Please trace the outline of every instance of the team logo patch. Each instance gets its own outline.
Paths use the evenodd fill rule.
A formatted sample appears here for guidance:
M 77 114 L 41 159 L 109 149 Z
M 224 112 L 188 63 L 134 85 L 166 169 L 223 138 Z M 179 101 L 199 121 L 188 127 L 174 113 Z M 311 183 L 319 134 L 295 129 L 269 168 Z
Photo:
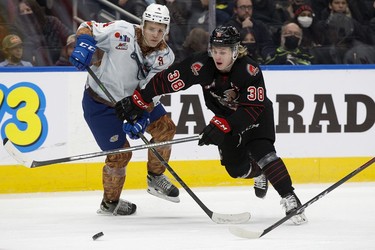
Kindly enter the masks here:
M 199 75 L 199 72 L 203 66 L 203 64 L 199 62 L 196 62 L 191 65 L 191 69 L 194 75 L 197 76 Z
M 119 135 L 113 135 L 110 139 L 109 141 L 111 142 L 115 142 L 118 141 L 119 137 Z
M 250 64 L 247 65 L 247 70 L 250 75 L 252 76 L 256 76 L 259 72 L 259 68 L 254 66 Z
M 126 43 L 119 43 L 115 48 L 118 50 L 127 50 L 128 48 L 128 44 Z
M 239 96 L 238 89 L 234 88 L 231 89 L 225 90 L 222 94 L 222 96 L 220 96 L 211 91 L 211 95 L 218 100 L 219 103 L 223 106 L 236 111 L 239 105 L 238 100 Z
M 126 36 L 128 35 L 123 35 L 119 32 L 115 32 L 114 35 L 115 38 L 120 40 L 121 41 L 126 42 L 130 42 L 130 37 Z

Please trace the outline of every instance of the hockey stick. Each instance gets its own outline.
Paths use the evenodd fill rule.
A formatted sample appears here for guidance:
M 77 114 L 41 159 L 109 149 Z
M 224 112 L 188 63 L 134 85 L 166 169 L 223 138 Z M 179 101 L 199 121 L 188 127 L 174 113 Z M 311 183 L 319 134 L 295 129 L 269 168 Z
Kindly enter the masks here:
M 273 230 L 282 224 L 293 216 L 299 213 L 309 206 L 323 197 L 356 175 L 371 165 L 375 162 L 375 157 L 364 164 L 329 187 L 317 195 L 307 202 L 296 209 L 292 212 L 281 219 L 261 232 L 256 232 L 247 230 L 242 228 L 234 227 L 230 227 L 229 230 L 231 233 L 241 238 L 256 239 L 261 237 Z
M 33 160 L 28 158 L 18 150 L 8 138 L 3 139 L 3 143 L 4 147 L 9 154 L 18 162 L 22 165 L 27 167 L 32 168 L 40 167 L 49 165 L 62 163 L 76 161 L 81 160 L 103 156 L 111 154 L 123 153 L 128 152 L 145 149 L 180 143 L 192 141 L 200 139 L 200 136 L 193 136 L 192 137 L 188 137 L 172 140 L 170 141 L 166 141 L 144 145 L 139 145 L 127 148 L 123 148 L 105 151 L 96 152 L 92 153 L 88 153 L 74 156 L 60 158 L 48 160 L 40 161 Z
M 238 214 L 222 214 L 216 213 L 210 210 L 194 193 L 178 175 L 160 154 L 156 151 L 154 147 L 150 148 L 153 153 L 163 165 L 180 184 L 186 191 L 203 210 L 210 218 L 213 222 L 220 224 L 226 224 L 243 223 L 248 221 L 251 217 L 250 213 L 246 212 Z M 112 103 L 117 103 L 113 97 L 104 86 L 101 81 L 89 67 L 87 67 L 87 70 L 90 75 L 95 81 L 103 91 Z M 150 143 L 146 137 L 141 133 L 137 134 L 143 141 L 146 145 L 150 145 Z

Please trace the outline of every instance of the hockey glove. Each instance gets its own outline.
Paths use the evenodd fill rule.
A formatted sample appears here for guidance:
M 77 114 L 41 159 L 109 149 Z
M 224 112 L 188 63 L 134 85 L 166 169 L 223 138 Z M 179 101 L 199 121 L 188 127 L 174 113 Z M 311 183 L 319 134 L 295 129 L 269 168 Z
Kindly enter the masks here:
M 146 128 L 150 123 L 149 114 L 147 111 L 144 111 L 143 115 L 134 123 L 126 122 L 124 122 L 123 126 L 123 130 L 131 139 L 135 140 L 141 138 L 137 135 L 140 133 L 144 134 L 143 133 L 145 132 Z
M 115 108 L 116 114 L 119 119 L 123 121 L 125 120 L 129 122 L 134 124 L 138 118 L 142 116 L 145 110 L 148 108 L 149 104 L 145 103 L 142 98 L 140 94 L 136 89 L 134 93 L 132 96 L 130 96 L 126 97 L 121 100 L 115 104 Z
M 92 36 L 85 34 L 78 36 L 77 39 L 76 45 L 69 59 L 69 60 L 78 70 L 82 71 L 86 69 L 90 64 L 92 57 L 96 50 L 96 43 L 97 43 Z
M 222 144 L 227 133 L 228 134 L 231 130 L 229 124 L 225 119 L 220 117 L 214 116 L 211 120 L 209 125 L 206 126 L 203 130 L 201 134 L 201 138 L 198 143 L 199 146 L 212 144 L 214 145 L 218 145 L 218 146 Z

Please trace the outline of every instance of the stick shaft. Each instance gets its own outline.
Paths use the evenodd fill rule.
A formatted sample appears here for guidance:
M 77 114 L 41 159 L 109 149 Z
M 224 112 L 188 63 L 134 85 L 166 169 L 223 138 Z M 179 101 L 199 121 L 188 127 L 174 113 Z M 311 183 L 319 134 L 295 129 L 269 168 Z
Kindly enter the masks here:
M 42 161 L 33 161 L 31 168 L 34 168 L 49 165 L 69 162 L 87 159 L 113 154 L 129 152 L 157 147 L 187 142 L 198 140 L 199 140 L 200 136 L 191 136 L 193 137 L 188 137 L 167 141 L 143 145 L 139 145 L 127 148 L 121 148 L 112 150 L 96 152 L 73 156 L 54 159 Z
M 375 157 L 374 157 L 367 162 L 350 173 L 329 187 L 314 197 L 294 211 L 281 219 L 269 227 L 265 229 L 261 235 L 258 237 L 261 237 L 266 234 L 268 233 L 295 215 L 323 197 L 356 175 L 371 165 L 375 162 Z

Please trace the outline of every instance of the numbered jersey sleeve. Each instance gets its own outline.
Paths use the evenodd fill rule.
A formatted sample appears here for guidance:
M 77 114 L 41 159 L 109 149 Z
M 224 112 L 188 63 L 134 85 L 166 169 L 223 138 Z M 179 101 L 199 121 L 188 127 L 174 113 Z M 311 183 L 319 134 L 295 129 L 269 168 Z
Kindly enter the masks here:
M 198 84 L 202 84 L 213 81 L 215 68 L 212 58 L 210 58 L 206 52 L 192 55 L 179 63 L 174 64 L 167 69 L 157 73 L 141 91 L 141 95 L 146 102 L 151 102 L 152 98 L 155 96 L 176 92 L 187 89 L 192 86 Z

